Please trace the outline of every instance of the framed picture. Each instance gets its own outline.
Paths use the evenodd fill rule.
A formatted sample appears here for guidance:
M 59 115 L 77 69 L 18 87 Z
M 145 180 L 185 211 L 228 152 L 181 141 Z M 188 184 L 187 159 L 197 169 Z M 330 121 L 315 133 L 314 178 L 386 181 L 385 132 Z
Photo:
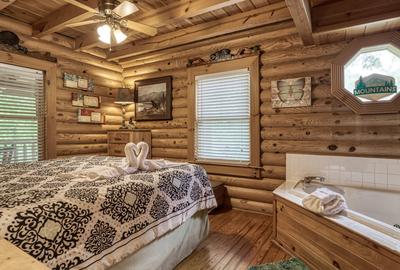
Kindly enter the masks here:
M 171 75 L 166 77 L 154 78 L 150 79 L 135 81 L 135 100 L 136 104 L 135 109 L 135 121 L 146 120 L 172 120 L 172 79 Z
M 272 108 L 298 107 L 311 106 L 311 77 L 303 77 L 301 78 L 297 78 L 281 80 L 271 82 L 271 94 Z
M 85 106 L 84 105 L 84 95 L 79 93 L 72 93 L 72 106 L 81 107 Z
M 73 88 L 78 88 L 78 77 L 77 75 L 64 72 L 63 77 L 63 85 L 64 87 Z
M 63 86 L 69 88 L 79 89 L 87 91 L 93 91 L 94 89 L 94 80 L 83 76 L 78 75 L 65 72 L 63 74 Z
M 100 104 L 99 97 L 95 96 L 83 96 L 83 105 L 87 107 L 99 108 Z
M 90 123 L 92 122 L 91 117 L 91 113 L 92 115 L 93 110 L 85 109 L 79 109 L 78 112 L 78 122 L 81 123 Z
M 103 123 L 103 118 L 101 113 L 99 112 L 92 112 L 91 115 L 91 122 L 94 123 Z

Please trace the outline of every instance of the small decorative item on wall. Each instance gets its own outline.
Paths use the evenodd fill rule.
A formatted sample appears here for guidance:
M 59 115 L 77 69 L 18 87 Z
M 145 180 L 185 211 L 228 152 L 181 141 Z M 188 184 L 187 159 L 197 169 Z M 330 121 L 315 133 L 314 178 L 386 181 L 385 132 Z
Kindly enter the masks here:
M 103 122 L 102 115 L 100 112 L 92 112 L 91 115 L 91 123 L 99 123 L 101 124 Z
M 229 49 L 222 49 L 210 55 L 210 60 L 212 61 L 216 61 L 230 59 L 232 58 L 231 50 Z
M 101 124 L 103 121 L 103 117 L 101 113 L 100 112 L 96 112 L 92 110 L 88 109 L 79 109 L 78 112 L 78 123 L 92 123 Z
M 100 98 L 97 96 L 83 96 L 83 105 L 87 107 L 98 108 L 100 107 Z
M 271 99 L 273 108 L 296 107 L 311 106 L 311 77 L 305 77 L 301 78 L 287 79 L 284 80 L 272 81 L 271 86 L 271 90 L 272 94 Z
M 395 84 L 395 77 L 374 73 L 364 77 L 360 76 L 359 78 L 355 83 L 354 96 L 364 99 L 368 101 L 376 101 L 374 102 L 380 101 L 397 93 L 397 87 Z
M 96 96 L 87 96 L 80 93 L 72 93 L 72 106 L 79 107 L 84 107 L 99 108 L 100 106 L 100 97 Z
M 135 83 L 135 98 L 136 102 L 135 111 L 135 121 L 146 120 L 170 120 L 172 117 L 172 76 L 167 76 L 165 77 L 155 78 L 137 81 Z
M 231 60 L 240 58 L 253 55 L 257 55 L 261 52 L 261 48 L 259 44 L 251 47 L 244 47 L 239 49 L 236 53 L 232 54 L 230 49 L 223 49 L 216 52 L 210 55 L 210 59 L 208 60 L 207 61 L 199 57 L 188 59 L 187 65 L 185 66 L 190 67 L 209 64 L 215 63 L 223 61 Z
M 72 106 L 81 107 L 85 106 L 84 105 L 84 95 L 79 93 L 72 93 Z
M 94 80 L 89 78 L 78 75 L 65 72 L 63 74 L 63 83 L 64 87 L 79 89 L 87 91 L 93 91 L 94 89 Z

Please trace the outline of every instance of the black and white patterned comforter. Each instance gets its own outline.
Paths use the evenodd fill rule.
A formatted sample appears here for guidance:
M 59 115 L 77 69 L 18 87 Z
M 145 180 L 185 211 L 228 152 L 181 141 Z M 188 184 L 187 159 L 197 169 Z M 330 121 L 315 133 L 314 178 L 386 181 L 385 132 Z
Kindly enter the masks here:
M 70 158 L 11 165 L 0 166 L 0 238 L 4 238 L 53 269 L 104 269 L 120 261 L 150 242 L 177 227 L 199 210 L 214 208 L 216 204 L 210 183 L 203 168 L 197 165 L 186 164 L 153 172 L 139 172 L 106 179 L 91 180 L 87 178 L 77 178 L 68 173 L 101 165 L 122 163 L 122 158 L 102 156 L 79 156 Z

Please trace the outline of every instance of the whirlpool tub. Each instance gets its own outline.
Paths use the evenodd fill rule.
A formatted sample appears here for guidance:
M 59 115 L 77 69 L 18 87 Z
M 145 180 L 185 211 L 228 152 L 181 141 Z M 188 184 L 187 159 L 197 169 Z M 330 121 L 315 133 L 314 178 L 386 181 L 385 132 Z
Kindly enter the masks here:
M 335 269 L 340 264 L 342 270 L 355 265 L 357 269 L 381 269 L 389 269 L 389 266 L 400 267 L 400 230 L 398 226 L 400 222 L 400 192 L 374 189 L 361 188 L 349 186 L 314 183 L 306 184 L 302 181 L 295 182 L 287 181 L 274 191 L 275 198 L 276 240 L 280 245 L 303 259 L 316 269 L 331 269 Z M 302 204 L 302 199 L 319 187 L 324 187 L 343 194 L 349 208 L 338 215 L 330 217 L 316 215 L 305 209 Z M 356 259 L 364 257 L 358 264 L 354 259 L 346 258 L 352 251 Z M 389 261 L 385 268 L 380 264 Z M 364 262 L 368 267 L 361 266 Z M 379 264 L 376 260 L 383 260 Z M 375 261 L 378 264 L 372 267 Z M 376 254 L 373 259 L 371 254 Z

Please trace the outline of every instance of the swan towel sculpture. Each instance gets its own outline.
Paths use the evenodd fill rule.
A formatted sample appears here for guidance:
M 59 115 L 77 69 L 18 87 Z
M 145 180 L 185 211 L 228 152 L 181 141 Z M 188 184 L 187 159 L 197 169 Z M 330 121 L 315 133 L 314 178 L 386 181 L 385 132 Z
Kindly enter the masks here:
M 173 162 L 161 159 L 156 160 L 146 159 L 149 151 L 149 145 L 144 142 L 139 142 L 138 144 L 130 143 L 126 144 L 124 149 L 126 160 L 121 164 L 110 164 L 102 166 L 97 166 L 91 169 L 81 170 L 77 172 L 72 173 L 74 177 L 85 177 L 89 178 L 93 180 L 116 177 L 125 174 L 130 174 L 134 173 L 139 170 L 146 171 L 153 171 L 164 168 L 169 168 L 178 166 L 187 163 L 181 163 Z
M 172 162 L 167 160 L 162 159 L 154 160 L 150 159 L 146 159 L 149 151 L 149 145 L 145 142 L 139 142 L 137 145 L 133 143 L 127 143 L 124 149 L 127 161 L 128 166 L 132 171 L 133 169 L 147 171 L 152 171 L 164 168 L 168 168 L 178 166 L 185 163 Z

